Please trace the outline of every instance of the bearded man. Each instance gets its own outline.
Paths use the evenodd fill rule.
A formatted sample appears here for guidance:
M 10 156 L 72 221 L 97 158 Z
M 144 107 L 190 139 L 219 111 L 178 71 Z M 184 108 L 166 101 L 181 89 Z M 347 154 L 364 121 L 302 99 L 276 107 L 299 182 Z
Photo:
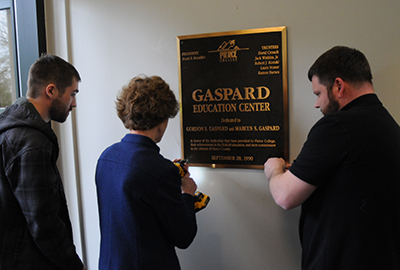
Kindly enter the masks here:
M 76 253 L 72 238 L 72 229 L 62 182 L 56 163 L 59 152 L 57 138 L 51 127 L 50 121 L 64 122 L 72 109 L 77 106 L 75 97 L 78 92 L 78 84 L 81 80 L 78 72 L 71 64 L 54 55 L 43 55 L 31 67 L 29 72 L 27 96 L 18 99 L 14 104 L 6 108 L 0 116 L 0 269 L 59 269 L 78 270 L 85 269 L 81 260 Z
M 264 166 L 265 175 L 269 181 L 271 193 L 276 203 L 285 209 L 291 209 L 301 205 L 301 211 L 299 231 L 302 248 L 302 269 L 346 270 L 363 269 L 400 269 L 400 178 L 398 174 L 398 166 L 400 162 L 400 127 L 379 100 L 374 91 L 370 66 L 364 54 L 355 49 L 341 46 L 337 46 L 322 54 L 309 69 L 308 76 L 317 99 L 315 107 L 320 109 L 324 116 L 312 128 L 300 153 L 291 166 L 279 158 L 269 158 Z

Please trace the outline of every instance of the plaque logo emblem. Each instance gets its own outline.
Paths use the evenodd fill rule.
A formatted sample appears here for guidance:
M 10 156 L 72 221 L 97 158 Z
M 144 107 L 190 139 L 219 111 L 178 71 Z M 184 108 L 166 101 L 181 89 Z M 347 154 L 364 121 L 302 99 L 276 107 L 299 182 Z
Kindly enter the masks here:
M 213 53 L 218 52 L 220 56 L 220 62 L 236 62 L 238 58 L 237 53 L 237 51 L 243 50 L 247 50 L 250 48 L 238 48 L 240 47 L 236 45 L 236 40 L 228 40 L 230 41 L 225 41 L 221 44 L 217 50 L 208 51 L 210 52 L 208 53 Z

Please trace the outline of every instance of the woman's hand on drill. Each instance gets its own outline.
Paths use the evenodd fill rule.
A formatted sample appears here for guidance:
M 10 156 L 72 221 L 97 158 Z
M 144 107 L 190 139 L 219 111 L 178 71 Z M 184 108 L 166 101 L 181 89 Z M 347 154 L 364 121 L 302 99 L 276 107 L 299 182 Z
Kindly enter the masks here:
M 182 179 L 182 183 L 181 187 L 182 193 L 186 193 L 192 195 L 194 195 L 197 189 L 197 185 L 195 181 L 190 177 L 190 173 L 186 173 L 186 174 Z

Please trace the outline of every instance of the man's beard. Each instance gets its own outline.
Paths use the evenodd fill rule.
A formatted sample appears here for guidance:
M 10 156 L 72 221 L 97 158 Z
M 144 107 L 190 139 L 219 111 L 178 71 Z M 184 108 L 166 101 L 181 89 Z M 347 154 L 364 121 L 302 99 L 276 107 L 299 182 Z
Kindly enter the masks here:
M 71 111 L 71 107 L 68 111 L 60 100 L 56 99 L 57 100 L 53 100 L 49 112 L 50 119 L 61 123 L 65 122 L 69 114 L 69 111 Z
M 332 94 L 332 90 L 328 91 L 328 96 L 329 102 L 327 106 L 322 110 L 323 115 L 326 115 L 339 111 L 339 104 L 337 100 L 335 100 Z

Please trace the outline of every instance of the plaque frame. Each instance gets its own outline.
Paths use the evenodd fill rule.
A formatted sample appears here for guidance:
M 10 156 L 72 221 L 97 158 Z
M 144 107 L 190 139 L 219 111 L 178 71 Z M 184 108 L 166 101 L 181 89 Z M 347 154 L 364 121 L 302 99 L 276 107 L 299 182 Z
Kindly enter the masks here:
M 269 157 L 276 156 L 281 157 L 288 161 L 289 155 L 289 125 L 288 102 L 287 33 L 286 26 L 231 31 L 178 36 L 177 41 L 179 80 L 180 119 L 181 129 L 181 137 L 182 157 L 188 158 L 191 166 L 197 166 L 217 168 L 231 168 L 264 169 L 264 163 Z M 280 119 L 277 141 L 281 144 L 278 149 L 265 148 L 265 156 L 261 163 L 262 156 L 256 156 L 257 161 L 253 162 L 249 161 L 242 163 L 237 162 L 237 160 L 216 160 L 217 162 L 207 161 L 202 156 L 209 157 L 204 153 L 210 152 L 211 157 L 231 157 L 231 154 L 227 156 L 225 151 L 195 151 L 187 145 L 191 140 L 187 127 L 196 126 L 196 123 L 192 123 L 190 117 L 195 115 L 190 113 L 186 105 L 188 92 L 192 95 L 195 89 L 187 87 L 186 76 L 187 63 L 200 63 L 209 56 L 201 52 L 204 51 L 211 53 L 220 53 L 220 62 L 222 58 L 221 47 L 227 47 L 231 41 L 235 42 L 238 38 L 242 40 L 247 38 L 251 39 L 262 38 L 262 42 L 267 45 L 271 43 L 271 49 L 277 37 L 279 35 L 279 53 L 278 58 L 279 62 L 278 66 L 269 66 L 269 68 L 276 68 L 280 70 L 278 76 L 274 75 L 266 75 L 263 77 L 268 77 L 272 84 L 275 83 L 279 84 L 280 101 L 276 103 L 279 104 L 278 117 Z M 233 156 L 244 158 L 252 156 L 251 147 L 234 147 Z M 251 51 L 250 46 L 241 46 L 241 44 L 234 44 L 236 50 L 230 54 L 238 58 L 241 51 Z M 220 46 L 208 47 L 212 39 L 227 39 L 223 43 L 219 42 Z M 269 52 L 258 48 L 258 55 L 253 55 L 255 58 L 252 63 L 248 68 L 253 70 L 256 65 L 256 60 L 259 55 L 261 58 L 260 52 Z M 241 119 L 244 114 L 234 112 L 227 119 Z M 208 89 L 202 89 L 207 94 L 206 90 L 217 91 L 208 85 L 209 81 L 208 77 L 204 76 L 203 81 L 207 81 L 202 86 L 207 85 Z M 190 47 L 191 45 L 184 45 L 188 42 L 195 42 L 202 43 L 196 48 Z M 209 95 L 209 103 L 218 97 Z M 276 94 L 277 89 L 271 90 L 267 90 Z M 223 90 L 214 93 L 223 95 Z M 211 140 L 220 142 L 223 138 Z M 247 140 L 240 137 L 237 139 L 243 141 Z M 216 118 L 224 119 L 217 114 Z M 234 91 L 238 90 L 240 92 L 241 88 L 236 88 Z M 210 113 L 207 117 L 215 116 Z M 226 89 L 223 85 L 219 89 Z M 264 134 L 274 134 L 273 130 L 272 132 Z M 268 64 L 262 67 L 268 68 Z M 234 141 L 234 139 L 229 139 L 228 141 Z M 262 75 L 264 71 L 259 71 Z M 270 41 L 269 36 L 273 37 Z M 261 150 L 256 147 L 257 151 Z M 189 46 L 190 50 L 186 50 Z M 250 114 L 249 112 L 246 117 Z

